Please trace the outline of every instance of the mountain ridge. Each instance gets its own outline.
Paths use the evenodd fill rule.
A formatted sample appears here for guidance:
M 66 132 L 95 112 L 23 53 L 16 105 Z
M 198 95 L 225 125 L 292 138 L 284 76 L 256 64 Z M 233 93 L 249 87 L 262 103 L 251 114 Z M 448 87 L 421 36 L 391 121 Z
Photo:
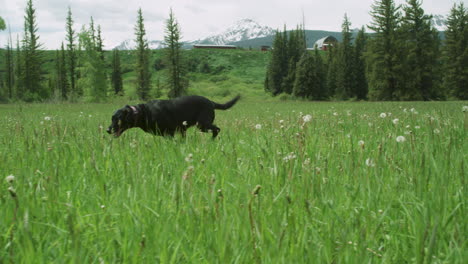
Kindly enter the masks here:
M 214 34 L 207 37 L 195 40 L 182 42 L 182 47 L 185 49 L 191 49 L 195 44 L 230 45 L 234 45 L 245 48 L 258 48 L 261 46 L 271 46 L 276 30 L 268 26 L 263 26 L 251 19 L 241 19 L 219 34 Z M 307 34 L 306 35 L 308 47 L 312 47 L 316 40 L 328 35 L 335 36 L 339 41 L 341 38 L 341 31 L 311 30 L 306 30 Z M 444 36 L 443 32 L 446 28 L 446 16 L 440 15 L 433 15 L 431 23 L 440 32 L 442 37 Z M 128 39 L 113 48 L 115 49 L 124 50 L 131 50 L 135 49 L 136 45 L 135 41 L 132 39 Z M 150 49 L 160 49 L 165 47 L 163 40 L 152 40 L 148 42 Z M 357 30 L 353 30 L 353 34 L 358 31 Z

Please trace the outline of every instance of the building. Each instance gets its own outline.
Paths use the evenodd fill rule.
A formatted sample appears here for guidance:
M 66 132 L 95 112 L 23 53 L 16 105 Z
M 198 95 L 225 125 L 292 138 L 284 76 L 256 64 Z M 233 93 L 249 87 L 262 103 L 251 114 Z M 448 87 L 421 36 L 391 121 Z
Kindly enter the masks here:
M 237 47 L 233 45 L 222 45 L 200 44 L 196 44 L 192 46 L 194 47 L 192 48 L 197 49 L 236 49 Z
M 320 39 L 315 42 L 314 47 L 314 48 L 317 47 L 318 49 L 326 51 L 329 47 L 333 47 L 338 41 L 335 37 L 331 36 L 327 36 L 325 37 Z

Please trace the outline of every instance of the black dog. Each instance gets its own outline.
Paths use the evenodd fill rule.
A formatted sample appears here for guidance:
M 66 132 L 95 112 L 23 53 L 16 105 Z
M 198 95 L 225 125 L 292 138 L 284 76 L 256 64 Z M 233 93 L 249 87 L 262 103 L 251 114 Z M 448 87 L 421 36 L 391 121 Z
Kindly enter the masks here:
M 127 105 L 114 113 L 112 117 L 112 123 L 107 130 L 108 133 L 118 137 L 126 130 L 137 126 L 146 132 L 157 135 L 170 136 L 174 136 L 175 132 L 180 131 L 185 137 L 185 131 L 190 127 L 196 125 L 203 132 L 207 132 L 211 130 L 215 139 L 221 129 L 213 124 L 215 116 L 215 109 L 225 110 L 230 108 L 239 100 L 240 96 L 237 96 L 230 101 L 224 104 L 220 104 L 213 102 L 206 98 L 201 96 L 186 96 L 170 100 L 155 100 L 145 104 L 139 104 L 135 106 L 131 106 Z

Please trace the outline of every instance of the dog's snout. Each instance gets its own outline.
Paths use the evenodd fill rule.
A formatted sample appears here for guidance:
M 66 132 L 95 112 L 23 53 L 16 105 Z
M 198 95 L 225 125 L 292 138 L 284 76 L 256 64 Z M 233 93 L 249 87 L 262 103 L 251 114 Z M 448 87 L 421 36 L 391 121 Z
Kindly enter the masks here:
M 109 134 L 112 134 L 111 127 L 107 128 L 106 132 Z

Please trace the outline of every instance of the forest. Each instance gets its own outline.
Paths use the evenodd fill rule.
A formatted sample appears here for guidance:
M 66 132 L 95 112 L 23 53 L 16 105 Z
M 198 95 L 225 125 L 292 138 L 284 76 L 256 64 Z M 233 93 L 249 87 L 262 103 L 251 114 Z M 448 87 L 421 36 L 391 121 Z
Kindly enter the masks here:
M 249 91 L 248 84 L 256 88 L 260 85 L 264 87 L 263 97 L 272 96 L 283 99 L 328 100 L 338 101 L 343 100 L 395 101 L 402 100 L 466 100 L 468 96 L 467 82 L 468 74 L 468 13 L 463 3 L 455 4 L 448 15 L 445 39 L 441 40 L 439 32 L 431 25 L 431 16 L 425 13 L 420 0 L 409 0 L 403 5 L 396 5 L 393 0 L 376 0 L 372 5 L 372 21 L 354 37 L 351 31 L 351 22 L 345 13 L 342 25 L 342 41 L 326 52 L 307 49 L 304 25 L 300 25 L 294 30 L 277 30 L 272 49 L 266 58 L 262 55 L 252 55 L 260 60 L 255 65 L 256 79 L 243 80 L 241 74 L 236 77 L 246 84 L 241 90 L 246 93 L 258 94 L 258 90 Z M 142 9 L 138 10 L 135 32 L 136 51 L 105 50 L 102 41 L 103 33 L 91 16 L 89 24 L 77 32 L 70 7 L 65 22 L 66 33 L 60 49 L 55 51 L 45 50 L 41 44 L 33 1 L 27 0 L 24 19 L 24 34 L 13 41 L 11 34 L 5 48 L 0 50 L 0 102 L 46 102 L 67 101 L 100 102 L 123 96 L 132 99 L 146 100 L 150 98 L 173 97 L 198 92 L 209 96 L 210 91 L 201 89 L 202 84 L 216 85 L 208 80 L 234 81 L 229 78 L 235 65 L 213 65 L 211 60 L 202 59 L 200 51 L 182 49 L 181 29 L 172 10 L 166 22 L 164 41 L 167 48 L 156 50 L 149 50 Z M 232 56 L 228 53 L 212 51 L 209 56 Z M 0 17 L 0 29 L 4 35 L 8 30 Z M 217 93 L 226 95 L 237 92 L 231 90 Z

